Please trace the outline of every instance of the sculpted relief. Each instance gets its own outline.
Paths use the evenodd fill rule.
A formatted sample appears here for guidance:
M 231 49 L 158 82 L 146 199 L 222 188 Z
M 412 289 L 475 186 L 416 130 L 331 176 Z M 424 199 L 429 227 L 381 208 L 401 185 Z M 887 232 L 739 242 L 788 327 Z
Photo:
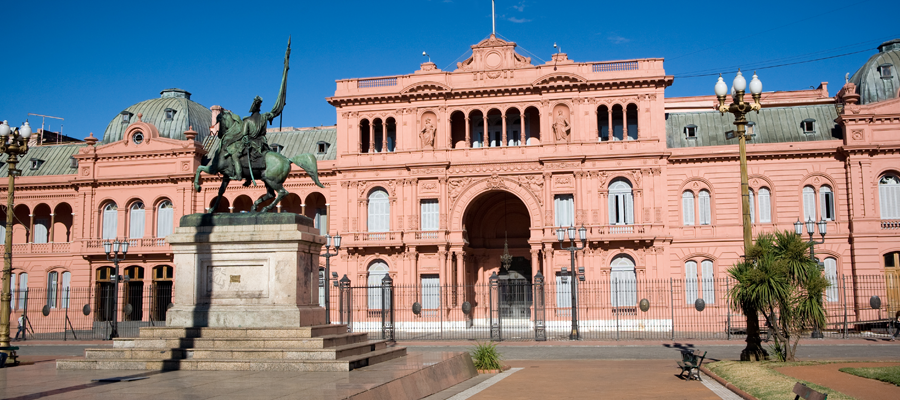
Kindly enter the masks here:
M 423 128 L 420 130 L 419 134 L 421 145 L 423 149 L 433 149 L 436 133 L 436 128 L 434 124 L 435 118 L 434 114 L 430 113 L 425 113 L 422 118 L 423 120 L 422 124 Z
M 563 105 L 558 105 L 554 110 L 554 117 L 552 127 L 555 139 L 557 143 L 568 142 L 571 131 L 571 126 L 569 120 L 569 111 L 567 107 Z

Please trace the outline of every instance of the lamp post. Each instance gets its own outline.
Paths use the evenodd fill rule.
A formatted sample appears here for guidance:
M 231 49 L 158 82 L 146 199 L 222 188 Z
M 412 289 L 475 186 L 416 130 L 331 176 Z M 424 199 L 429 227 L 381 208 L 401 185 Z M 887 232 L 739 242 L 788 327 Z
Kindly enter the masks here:
M 342 237 L 338 234 L 332 238 L 331 235 L 326 235 L 325 253 L 320 255 L 326 258 L 325 275 L 326 282 L 324 286 L 325 293 L 324 298 L 324 305 L 326 313 L 325 316 L 325 323 L 330 325 L 330 286 L 329 281 L 334 280 L 334 285 L 337 286 L 337 275 L 335 272 L 334 277 L 330 277 L 330 258 L 338 255 Z M 330 249 L 332 244 L 332 239 L 334 240 L 334 253 L 330 253 Z
M 814 222 L 810 217 L 805 223 L 804 223 L 797 220 L 794 224 L 796 234 L 802 236 L 804 224 L 809 237 L 807 244 L 809 245 L 810 253 L 810 259 L 816 263 L 820 271 L 824 272 L 824 264 L 815 258 L 814 247 L 817 244 L 824 244 L 824 238 L 827 232 L 827 223 L 823 218 L 818 222 Z M 820 328 L 817 323 L 811 335 L 812 338 L 823 338 L 824 336 L 820 330 Z M 817 241 L 812 238 L 817 226 L 818 232 L 821 236 L 821 239 Z
M 572 340 L 580 340 L 580 334 L 578 330 L 577 307 L 577 286 L 576 279 L 584 281 L 584 268 L 580 267 L 576 275 L 575 262 L 575 252 L 585 249 L 586 243 L 586 229 L 583 225 L 577 229 L 579 238 L 581 242 L 580 247 L 576 242 L 576 229 L 573 224 L 568 229 L 560 227 L 556 230 L 557 238 L 560 244 L 560 250 L 570 251 L 571 265 L 571 273 L 572 277 L 570 285 L 571 297 L 571 326 L 572 328 L 569 339 Z M 570 246 L 563 246 L 566 236 L 567 230 L 570 242 Z M 564 267 L 561 272 L 565 280 L 568 273 Z
M 113 314 L 112 327 L 109 339 L 111 340 L 118 337 L 117 323 L 118 321 L 118 290 L 119 282 L 123 280 L 119 272 L 119 262 L 125 259 L 128 250 L 129 244 L 127 240 L 120 241 L 116 240 L 112 242 L 107 241 L 103 244 L 106 255 L 108 261 L 114 262 L 115 269 L 114 274 L 111 278 L 114 287 L 113 296 L 113 303 L 112 308 Z M 121 258 L 119 253 L 121 249 Z
M 732 103 L 726 105 L 728 90 L 727 85 L 720 74 L 714 89 L 719 104 L 717 110 L 723 115 L 728 112 L 734 115 L 735 133 L 739 140 L 741 191 L 742 218 L 744 253 L 752 246 L 752 237 L 746 150 L 746 138 L 745 134 L 747 122 L 746 115 L 753 110 L 758 113 L 761 108 L 760 100 L 762 89 L 762 84 L 755 72 L 749 85 L 753 103 L 746 103 L 743 98 L 748 84 L 739 69 L 731 87 Z M 758 317 L 756 310 L 745 310 L 747 321 L 747 347 L 742 351 L 741 360 L 759 360 L 764 358 L 768 355 L 761 346 L 761 340 L 759 336 Z
M 15 176 L 22 172 L 16 168 L 18 161 L 18 157 L 27 153 L 28 149 L 28 140 L 32 133 L 31 128 L 27 121 L 19 128 L 11 130 L 6 120 L 0 123 L 0 152 L 7 154 L 8 174 L 8 184 L 6 218 L 5 246 L 4 251 L 4 265 L 2 275 L 2 295 L 0 295 L 0 347 L 10 347 L 11 288 L 12 248 L 12 241 L 14 209 L 14 188 Z

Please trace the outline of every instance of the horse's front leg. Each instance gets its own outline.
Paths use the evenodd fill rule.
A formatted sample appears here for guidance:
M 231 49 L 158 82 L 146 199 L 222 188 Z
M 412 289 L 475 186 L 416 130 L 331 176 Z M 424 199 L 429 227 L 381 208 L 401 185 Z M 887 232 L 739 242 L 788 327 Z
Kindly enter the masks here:
M 208 213 L 212 214 L 217 209 L 220 202 L 223 197 L 224 192 L 226 191 L 227 187 L 230 182 L 230 178 L 227 175 L 223 175 L 222 182 L 219 189 L 218 193 L 210 209 L 209 209 Z

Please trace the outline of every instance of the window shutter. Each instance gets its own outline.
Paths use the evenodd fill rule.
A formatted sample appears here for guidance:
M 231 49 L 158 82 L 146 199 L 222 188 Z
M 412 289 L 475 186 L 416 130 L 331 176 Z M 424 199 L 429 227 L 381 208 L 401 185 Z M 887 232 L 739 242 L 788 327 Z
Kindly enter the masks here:
M 884 179 L 888 182 L 884 182 L 879 185 L 880 207 L 880 214 L 882 219 L 900 219 L 900 184 L 893 176 L 892 179 Z
M 48 274 L 47 297 L 47 305 L 51 308 L 56 308 L 56 303 L 58 287 L 58 273 L 54 271 Z
M 422 289 L 422 308 L 431 310 L 440 308 L 440 284 L 438 275 L 422 275 L 421 281 Z
M 117 232 L 117 210 L 115 206 L 107 206 L 103 213 L 102 231 L 102 235 L 101 239 L 115 239 Z
M 697 265 L 696 261 L 687 261 L 685 264 L 685 278 L 686 300 L 686 304 L 693 304 L 697 300 L 698 296 Z
M 382 261 L 375 261 L 369 268 L 369 273 L 367 281 L 368 289 L 368 308 L 375 310 L 382 310 L 382 279 L 388 272 L 388 266 Z
M 19 273 L 19 310 L 24 308 L 28 286 L 28 273 Z
M 689 226 L 694 224 L 695 220 L 694 213 L 694 197 L 693 192 L 689 191 L 685 191 L 682 196 L 683 223 L 683 225 Z
M 420 204 L 420 230 L 425 231 L 435 231 L 439 229 L 439 204 L 437 199 L 429 199 L 427 200 L 422 200 Z
M 822 218 L 828 221 L 832 221 L 835 220 L 834 209 L 834 198 L 832 190 L 829 186 L 822 186 L 820 189 L 821 218 Z
M 748 192 L 749 196 L 749 208 L 751 219 L 751 223 L 755 223 L 756 221 L 756 211 L 754 193 L 752 189 L 751 188 Z
M 67 271 L 62 273 L 62 284 L 60 292 L 61 296 L 61 307 L 65 309 L 69 308 L 68 302 L 69 304 L 69 291 L 71 280 L 71 273 Z
M 157 218 L 157 238 L 165 238 L 173 232 L 174 209 L 170 203 L 165 202 L 158 207 Z
M 5 219 L 4 221 L 0 221 L 0 236 L 4 237 L 5 239 L 6 230 L 6 226 Z
M 838 292 L 837 282 L 836 265 L 836 259 L 830 257 L 825 259 L 824 263 L 825 265 L 825 276 L 828 281 L 830 285 L 826 290 L 826 300 L 829 302 L 835 302 L 839 301 Z
M 634 208 L 633 193 L 629 192 L 624 194 L 625 210 L 625 224 L 630 225 L 634 225 Z
M 382 190 L 376 190 L 369 196 L 368 215 L 368 232 L 388 232 L 390 229 L 390 206 L 387 193 Z
M 815 194 L 814 190 L 811 186 L 807 186 L 803 188 L 803 222 L 810 220 L 816 221 L 815 208 Z
M 556 308 L 571 308 L 571 285 L 569 282 L 563 283 L 563 276 L 557 272 L 556 279 Z M 572 278 L 571 276 L 568 276 L 568 280 Z
M 616 208 L 616 204 L 617 196 L 613 193 L 609 192 L 608 195 L 608 225 L 616 225 L 618 221 L 617 217 Z
M 49 220 L 44 218 L 35 219 L 34 234 L 32 242 L 35 243 L 48 243 L 48 232 Z
M 325 285 L 329 283 L 325 277 L 325 271 L 321 269 L 318 272 L 319 281 L 318 279 L 318 305 L 324 307 L 325 303 Z
M 619 307 L 636 305 L 637 291 L 635 268 L 634 262 L 628 257 L 621 256 L 615 258 L 611 264 L 611 272 L 610 276 L 611 282 L 611 298 L 613 305 Z
M 702 297 L 706 304 L 715 304 L 715 284 L 713 266 L 713 262 L 710 260 L 703 260 L 701 263 L 701 273 L 702 293 Z
M 759 203 L 760 223 L 771 223 L 771 206 L 770 191 L 766 188 L 761 188 L 759 194 Z
M 700 216 L 700 225 L 711 225 L 710 195 L 709 192 L 705 190 L 701 190 L 699 194 Z
M 555 219 L 556 226 L 561 227 L 568 227 L 574 225 L 574 196 L 569 194 L 570 195 L 557 195 L 554 197 Z
M 144 234 L 145 216 L 145 211 L 143 207 L 132 207 L 130 212 L 129 231 L 129 238 L 143 238 Z

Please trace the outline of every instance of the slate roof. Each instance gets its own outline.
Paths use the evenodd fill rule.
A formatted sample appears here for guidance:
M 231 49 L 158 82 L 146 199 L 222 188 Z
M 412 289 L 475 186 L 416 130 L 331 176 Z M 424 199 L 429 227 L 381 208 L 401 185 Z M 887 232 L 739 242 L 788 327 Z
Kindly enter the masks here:
M 78 168 L 71 168 L 70 157 L 78 153 L 79 149 L 88 145 L 83 143 L 78 144 L 56 145 L 49 145 L 30 147 L 27 154 L 19 158 L 18 169 L 22 171 L 21 176 L 33 176 L 62 175 L 75 174 Z M 4 177 L 8 177 L 8 165 L 6 161 L 8 157 L 6 154 L 0 154 L 0 176 Z M 33 159 L 43 160 L 44 162 L 35 170 L 31 169 Z
M 286 129 L 280 132 L 267 132 L 266 136 L 270 147 L 276 144 L 283 146 L 281 153 L 289 158 L 302 153 L 311 153 L 315 155 L 318 160 L 335 160 L 337 151 L 336 140 L 336 127 L 330 127 L 311 128 L 301 129 Z M 218 138 L 211 138 L 204 146 L 210 154 L 218 148 L 219 142 Z M 328 143 L 327 150 L 324 154 L 318 154 L 317 144 L 321 141 Z
M 756 123 L 754 130 L 757 136 L 748 143 L 775 143 L 816 141 L 842 139 L 842 133 L 835 120 L 838 116 L 834 105 L 821 105 L 763 108 L 758 114 L 753 112 L 748 115 L 748 120 Z M 737 144 L 739 139 L 726 140 L 725 131 L 735 130 L 733 114 L 722 115 L 714 111 L 675 113 L 666 114 L 667 148 L 682 148 Z M 815 119 L 815 133 L 807 134 L 802 131 L 801 122 L 807 119 Z M 689 125 L 697 125 L 696 139 L 687 139 L 683 129 Z
M 133 114 L 128 123 L 123 122 L 121 112 L 114 117 L 108 125 L 100 142 L 102 144 L 111 143 L 122 139 L 124 133 L 129 125 L 138 121 L 137 114 L 143 114 L 141 121 L 153 124 L 158 130 L 161 137 L 184 140 L 183 132 L 192 127 L 198 134 L 195 140 L 202 142 L 209 134 L 209 130 L 212 118 L 212 114 L 209 109 L 200 104 L 190 100 L 190 93 L 181 89 L 166 89 L 161 92 L 161 97 L 144 101 L 131 106 L 123 110 Z M 166 120 L 165 111 L 170 108 L 177 111 L 171 120 Z
M 897 98 L 900 90 L 900 47 L 900 39 L 895 39 L 881 44 L 878 48 L 879 52 L 871 57 L 849 80 L 857 86 L 857 92 L 860 96 L 859 104 L 867 104 Z M 886 64 L 892 64 L 891 78 L 883 78 L 879 68 Z

